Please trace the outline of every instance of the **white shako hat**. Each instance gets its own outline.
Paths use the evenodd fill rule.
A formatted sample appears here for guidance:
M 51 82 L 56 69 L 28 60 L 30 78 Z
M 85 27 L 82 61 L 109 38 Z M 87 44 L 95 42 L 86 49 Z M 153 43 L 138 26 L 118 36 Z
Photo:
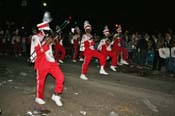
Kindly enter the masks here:
M 49 23 L 47 22 L 43 22 L 39 24 L 37 24 L 38 31 L 39 30 L 51 30 L 50 26 L 49 28 Z
M 90 24 L 89 25 L 89 21 L 85 20 L 84 23 L 84 29 L 87 30 L 85 29 L 90 29 L 91 31 L 92 28 Z

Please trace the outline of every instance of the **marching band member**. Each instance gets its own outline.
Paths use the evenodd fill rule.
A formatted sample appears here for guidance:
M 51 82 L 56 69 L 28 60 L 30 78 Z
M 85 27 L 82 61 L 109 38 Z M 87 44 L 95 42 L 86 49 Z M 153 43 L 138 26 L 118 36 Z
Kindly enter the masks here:
M 84 40 L 83 42 L 82 38 L 81 36 L 80 40 L 81 38 L 80 43 L 79 53 L 80 51 L 79 55 L 80 57 L 79 61 L 84 61 Z
M 113 37 L 114 41 L 112 49 L 115 53 L 116 51 L 117 59 L 118 62 L 118 58 L 121 52 L 121 57 L 120 62 L 121 64 L 125 64 L 128 65 L 127 58 L 128 60 L 128 53 L 127 49 L 122 46 L 122 38 L 120 36 L 122 31 L 121 26 L 121 25 L 116 24 L 115 26 L 116 28 L 116 33 L 117 31 L 116 35 L 115 33 Z
M 101 40 L 99 44 L 97 49 L 104 55 L 105 59 L 108 59 L 106 58 L 111 57 L 112 62 L 111 63 L 110 69 L 113 69 L 111 70 L 116 71 L 117 63 L 117 57 L 116 53 L 112 51 L 111 46 L 113 43 L 109 38 L 110 34 L 108 26 L 106 25 L 104 28 L 103 33 L 105 37 Z
M 81 41 L 84 45 L 83 50 L 84 48 L 84 61 L 82 65 L 82 69 L 81 73 L 80 78 L 84 80 L 88 80 L 88 78 L 86 76 L 88 68 L 90 62 L 93 57 L 98 58 L 100 62 L 100 69 L 99 73 L 101 74 L 108 75 L 108 74 L 104 69 L 105 63 L 106 65 L 106 60 L 104 56 L 94 48 L 95 43 L 91 34 L 92 28 L 90 24 L 89 25 L 89 21 L 85 20 L 84 23 L 85 34 L 82 35 L 82 39 Z
M 65 48 L 63 44 L 63 37 L 61 36 L 61 32 L 60 35 L 55 39 L 54 44 L 54 48 L 55 52 L 54 50 L 56 62 L 57 61 L 60 63 L 65 63 L 63 62 L 66 54 L 66 52 Z M 61 27 L 57 27 L 55 28 L 59 28 Z
M 31 45 L 31 49 L 30 53 L 31 57 L 30 58 L 34 64 L 34 69 L 35 69 L 37 73 L 36 82 L 37 80 L 36 95 L 35 102 L 39 104 L 45 104 L 44 97 L 44 92 L 45 80 L 48 73 L 52 75 L 55 79 L 55 87 L 54 92 L 51 98 L 56 104 L 56 105 L 61 106 L 63 105 L 61 101 L 61 96 L 63 91 L 64 81 L 64 77 L 63 73 L 55 60 L 53 54 L 52 48 L 52 44 L 53 40 L 49 37 L 48 36 L 49 31 L 51 30 L 48 23 L 46 22 L 45 22 L 38 24 L 37 27 L 39 31 L 40 32 L 32 36 Z
M 79 51 L 80 44 L 81 32 L 79 28 L 80 27 L 75 27 L 74 34 L 72 38 L 71 43 L 73 46 L 73 57 L 72 61 L 75 62 L 77 61 L 77 59 Z

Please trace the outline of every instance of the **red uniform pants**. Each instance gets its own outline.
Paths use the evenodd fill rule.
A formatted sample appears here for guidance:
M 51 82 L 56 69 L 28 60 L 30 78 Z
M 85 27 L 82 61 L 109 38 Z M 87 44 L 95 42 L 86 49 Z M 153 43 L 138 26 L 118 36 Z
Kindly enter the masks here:
M 79 46 L 73 46 L 74 49 L 73 54 L 73 60 L 76 60 L 78 56 L 79 50 Z
M 55 49 L 55 58 L 57 62 L 59 59 L 64 60 L 66 53 L 66 51 L 64 47 L 62 46 L 56 46 Z
M 128 58 L 128 53 L 127 49 L 126 49 L 123 47 L 117 47 L 115 51 L 116 51 L 117 56 L 117 60 L 119 55 L 121 52 L 123 56 L 122 56 L 124 60 L 127 60 Z
M 113 66 L 117 66 L 117 57 L 116 53 L 112 51 L 108 51 L 104 52 L 103 51 L 101 52 L 105 58 L 106 60 L 109 55 L 111 58 L 111 65 Z
M 86 74 L 88 69 L 88 66 L 92 58 L 93 57 L 98 58 L 100 62 L 100 63 L 101 66 L 105 66 L 106 62 L 106 60 L 102 54 L 96 50 L 91 50 L 93 51 L 84 52 L 84 57 L 85 55 L 84 60 L 84 61 L 82 65 L 82 72 L 81 70 L 82 74 Z
M 44 94 L 45 80 L 47 76 L 47 74 L 51 74 L 55 79 L 55 90 L 54 88 L 55 93 L 62 93 L 63 90 L 64 76 L 57 63 L 53 62 L 51 62 L 45 61 L 47 62 L 42 62 L 43 64 L 43 68 L 41 65 L 37 70 L 37 86 L 36 91 L 37 97 L 42 99 L 44 98 Z

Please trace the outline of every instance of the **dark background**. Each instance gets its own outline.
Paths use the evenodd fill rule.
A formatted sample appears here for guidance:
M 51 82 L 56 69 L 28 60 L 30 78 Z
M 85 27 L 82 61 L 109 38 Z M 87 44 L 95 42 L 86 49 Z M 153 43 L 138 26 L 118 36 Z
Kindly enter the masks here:
M 109 25 L 110 29 L 113 30 L 116 23 L 120 23 L 124 29 L 135 31 L 149 31 L 151 32 L 155 30 L 161 31 L 165 31 L 169 28 L 174 29 L 175 25 L 174 11 L 173 3 L 169 1 L 158 1 L 138 0 L 136 1 L 132 0 L 109 1 L 111 0 L 91 1 L 80 1 L 70 0 L 72 1 L 64 0 L 0 0 L 0 15 L 1 25 L 6 20 L 13 20 L 20 26 L 25 26 L 30 28 L 41 22 L 44 12 L 47 11 L 51 12 L 51 15 L 53 19 L 51 23 L 52 28 L 56 24 L 60 25 L 66 18 L 71 17 L 71 22 L 70 26 L 78 25 L 81 29 L 83 26 L 83 22 L 85 19 L 89 21 L 93 27 L 94 30 L 100 32 L 106 24 Z M 45 8 L 42 4 L 44 2 L 48 3 Z M 22 5 L 23 1 L 27 1 L 27 5 Z

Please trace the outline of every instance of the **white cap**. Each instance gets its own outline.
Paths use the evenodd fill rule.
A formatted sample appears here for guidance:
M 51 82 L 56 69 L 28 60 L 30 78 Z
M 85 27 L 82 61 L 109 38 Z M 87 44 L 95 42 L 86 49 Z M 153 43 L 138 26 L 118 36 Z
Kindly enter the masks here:
M 89 25 L 89 21 L 85 20 L 84 23 L 84 27 L 85 31 L 87 29 L 92 29 L 90 23 Z
M 49 26 L 48 22 L 42 22 L 44 23 L 37 24 L 38 31 L 39 30 L 51 30 Z

